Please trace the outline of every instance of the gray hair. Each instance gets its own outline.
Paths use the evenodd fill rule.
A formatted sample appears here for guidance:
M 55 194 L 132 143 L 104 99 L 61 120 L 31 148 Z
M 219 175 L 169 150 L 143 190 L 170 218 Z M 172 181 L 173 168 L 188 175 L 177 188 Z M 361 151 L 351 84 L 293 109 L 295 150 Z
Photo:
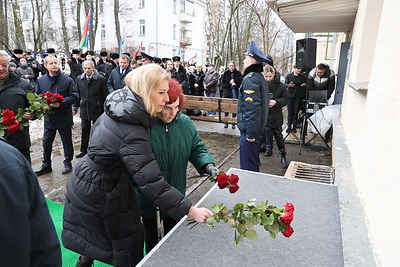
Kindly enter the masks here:
M 20 62 L 27 62 L 27 60 L 22 58 L 21 57 Z
M 53 58 L 57 59 L 57 57 L 53 55 L 49 55 L 47 56 L 43 59 L 44 66 L 45 65 L 49 64 L 48 63 L 48 59 Z
M 95 67 L 94 62 L 91 60 L 85 60 L 82 64 L 82 66 L 88 64 L 92 65 L 91 66 L 91 67 Z
M 11 56 L 4 50 L 0 50 L 0 56 L 6 56 L 8 59 L 8 61 L 11 61 Z

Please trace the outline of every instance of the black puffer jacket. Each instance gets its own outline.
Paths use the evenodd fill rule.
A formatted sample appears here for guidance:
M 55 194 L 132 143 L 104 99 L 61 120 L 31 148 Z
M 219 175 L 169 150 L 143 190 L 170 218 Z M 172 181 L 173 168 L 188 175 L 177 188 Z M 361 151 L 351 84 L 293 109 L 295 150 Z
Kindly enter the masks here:
M 288 93 L 283 83 L 280 82 L 280 75 L 275 75 L 274 79 L 270 82 L 268 82 L 268 86 L 270 94 L 270 99 L 276 100 L 276 104 L 272 107 L 269 108 L 267 127 L 274 128 L 278 128 L 282 126 L 283 122 L 283 117 L 282 108 L 287 105 L 288 99 Z
M 168 185 L 162 176 L 151 149 L 149 137 L 149 131 L 155 119 L 146 112 L 144 104 L 141 98 L 126 87 L 109 94 L 105 103 L 105 113 L 95 122 L 92 132 L 88 154 L 78 163 L 72 176 L 67 185 L 67 193 L 64 214 L 62 240 L 65 247 L 87 256 L 115 266 L 134 266 L 143 256 L 143 232 L 139 216 L 139 211 L 133 187 L 137 185 L 145 197 L 167 212 L 170 216 L 177 220 L 187 214 L 191 206 L 190 201 L 174 188 Z
M 12 110 L 17 115 L 19 107 L 20 108 L 24 109 L 30 106 L 26 96 L 28 92 L 33 92 L 33 88 L 31 86 L 27 81 L 20 78 L 15 74 L 10 71 L 8 76 L 5 80 L 2 86 L 0 86 L 0 109 L 8 109 Z M 22 149 L 27 148 L 31 146 L 29 131 L 29 127 L 25 127 L 22 131 L 19 130 L 12 134 L 10 134 L 6 137 L 7 142 L 18 149 Z

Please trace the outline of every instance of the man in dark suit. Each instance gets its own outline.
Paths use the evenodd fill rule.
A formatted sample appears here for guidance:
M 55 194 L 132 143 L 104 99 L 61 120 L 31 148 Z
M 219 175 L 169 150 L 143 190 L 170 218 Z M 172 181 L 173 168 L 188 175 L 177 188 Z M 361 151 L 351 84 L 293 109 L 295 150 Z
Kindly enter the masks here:
M 80 106 L 81 129 L 82 127 L 81 138 L 81 145 L 80 152 L 75 156 L 78 158 L 84 156 L 87 152 L 89 141 L 91 126 L 103 112 L 103 108 L 104 102 L 108 93 L 106 79 L 95 70 L 93 61 L 87 60 L 82 63 L 82 66 L 84 73 L 78 77 L 76 86 L 79 94 L 79 100 L 73 105 L 73 114 L 77 114 L 77 110 Z
M 108 86 L 108 90 L 110 93 L 116 90 L 121 89 L 125 86 L 125 84 L 124 80 L 127 74 L 132 70 L 130 67 L 130 57 L 124 54 L 119 58 L 119 66 L 112 70 L 107 84 Z
M 57 131 L 59 132 L 62 141 L 65 159 L 62 174 L 68 173 L 72 171 L 72 166 L 71 162 L 73 158 L 72 129 L 73 121 L 72 106 L 78 98 L 78 93 L 75 87 L 74 81 L 66 75 L 61 73 L 57 58 L 53 56 L 47 56 L 44 60 L 44 65 L 48 72 L 48 73 L 38 79 L 38 87 L 36 92 L 39 94 L 46 94 L 47 90 L 53 93 L 57 93 L 63 96 L 64 100 L 61 102 L 50 103 L 52 112 L 49 119 L 44 121 L 43 150 L 43 160 L 41 169 L 35 172 L 39 176 L 52 171 L 51 164 L 52 145 Z

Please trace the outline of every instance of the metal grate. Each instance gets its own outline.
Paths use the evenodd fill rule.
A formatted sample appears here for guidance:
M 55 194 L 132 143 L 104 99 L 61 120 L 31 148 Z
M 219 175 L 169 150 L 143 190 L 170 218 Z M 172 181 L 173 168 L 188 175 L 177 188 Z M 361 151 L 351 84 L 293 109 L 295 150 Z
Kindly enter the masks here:
M 300 162 L 292 161 L 289 166 L 284 176 L 284 177 L 300 179 L 310 181 L 323 183 L 330 184 L 334 184 L 334 170 L 331 166 L 315 165 Z

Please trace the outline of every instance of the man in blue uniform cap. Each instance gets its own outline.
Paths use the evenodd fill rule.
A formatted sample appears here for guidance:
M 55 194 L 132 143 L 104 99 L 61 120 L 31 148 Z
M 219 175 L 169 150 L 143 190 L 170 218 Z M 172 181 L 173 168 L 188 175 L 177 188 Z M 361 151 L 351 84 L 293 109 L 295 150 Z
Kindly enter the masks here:
M 240 142 L 240 165 L 241 169 L 259 172 L 260 161 L 259 156 L 260 143 L 260 139 L 266 126 L 268 115 L 268 100 L 269 92 L 267 83 L 262 75 L 263 69 L 263 63 L 272 64 L 271 60 L 265 56 L 263 52 L 258 48 L 254 41 L 251 41 L 246 57 L 243 62 L 244 66 L 244 77 L 239 90 L 238 104 L 237 121 L 237 125 L 241 133 Z

